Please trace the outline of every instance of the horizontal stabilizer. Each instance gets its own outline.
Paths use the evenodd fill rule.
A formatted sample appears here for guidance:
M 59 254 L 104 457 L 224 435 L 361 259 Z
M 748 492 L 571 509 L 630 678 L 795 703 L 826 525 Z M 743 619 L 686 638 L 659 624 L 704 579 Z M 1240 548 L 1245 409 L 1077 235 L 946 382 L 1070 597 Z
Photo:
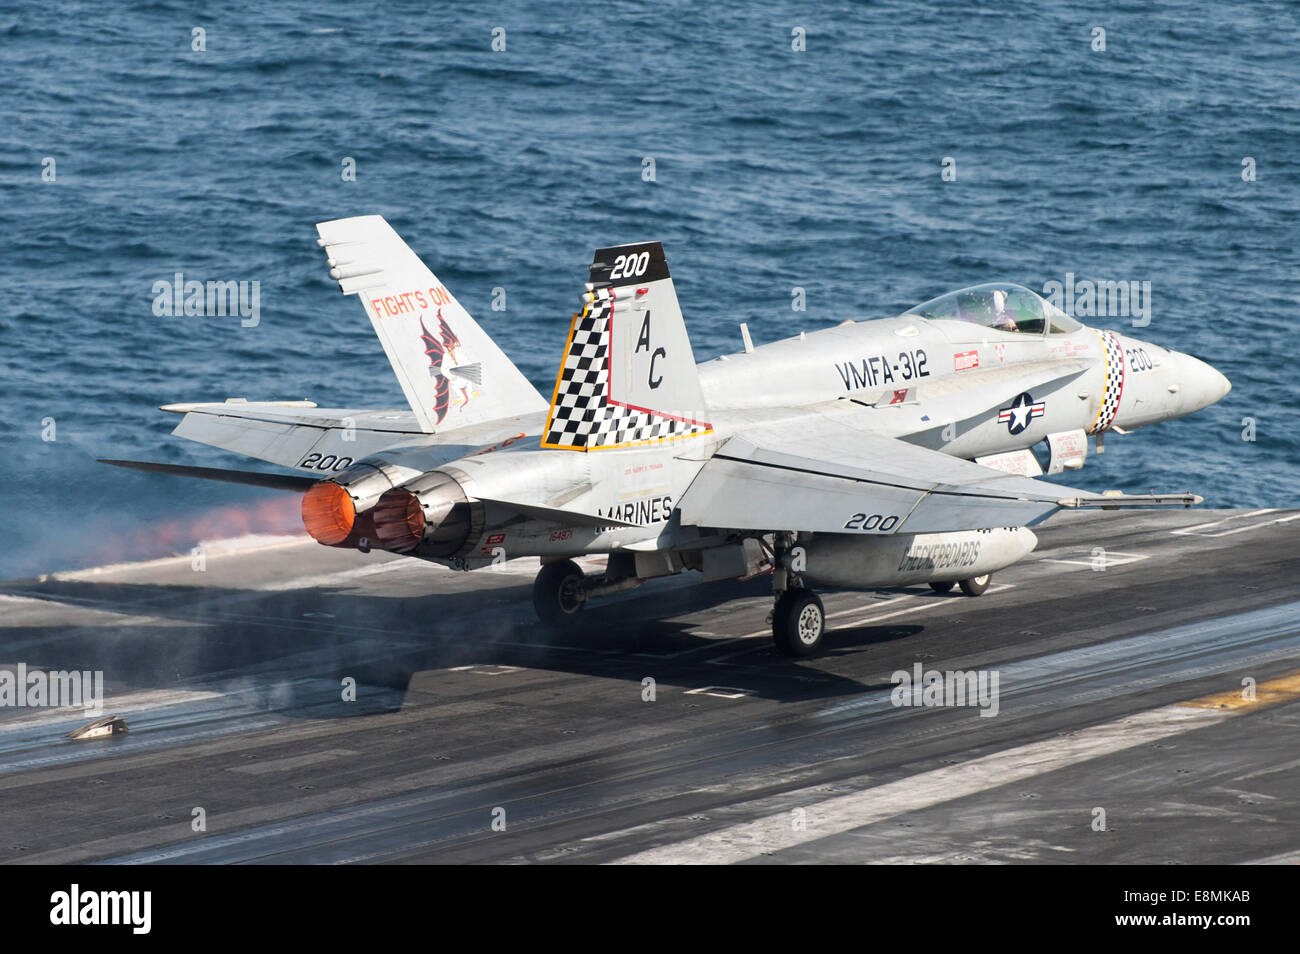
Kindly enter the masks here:
M 186 415 L 172 433 L 176 436 L 282 466 L 330 470 L 334 472 L 384 448 L 425 434 L 410 410 L 375 410 L 318 408 L 307 403 L 255 402 L 231 399 L 221 403 L 192 403 L 167 405 L 163 409 Z
M 136 470 L 182 476 L 296 492 L 303 492 L 317 482 L 316 478 L 255 472 L 149 462 L 106 459 L 99 459 L 98 462 Z

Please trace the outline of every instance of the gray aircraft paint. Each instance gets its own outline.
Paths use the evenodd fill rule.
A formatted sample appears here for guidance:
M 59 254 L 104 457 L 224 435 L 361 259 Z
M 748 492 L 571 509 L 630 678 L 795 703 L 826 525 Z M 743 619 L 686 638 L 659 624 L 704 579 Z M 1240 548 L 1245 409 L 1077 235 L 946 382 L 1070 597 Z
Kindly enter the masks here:
M 244 402 L 167 407 L 186 415 L 174 433 L 342 484 L 361 513 L 389 490 L 426 486 L 431 471 L 453 478 L 471 503 L 470 534 L 454 556 L 409 552 L 466 570 L 522 555 L 558 558 L 585 553 L 694 551 L 771 531 L 817 533 L 826 559 L 846 561 L 857 586 L 886 564 L 877 536 L 929 534 L 956 534 L 1036 523 L 1065 505 L 1097 505 L 1096 496 L 979 466 L 972 459 L 1027 449 L 1058 433 L 1137 427 L 1193 412 L 1226 394 L 1227 380 L 1200 361 L 1139 340 L 1070 323 L 1065 333 L 1033 333 L 914 314 L 874 321 L 850 321 L 695 365 L 661 248 L 657 242 L 598 250 L 580 315 L 574 317 L 565 366 L 573 373 L 580 316 L 608 321 L 608 402 L 595 378 L 573 414 L 622 415 L 629 435 L 663 434 L 662 442 L 616 446 L 608 431 L 580 451 L 548 447 L 543 432 L 561 433 L 556 407 L 544 412 L 507 359 L 380 217 L 369 216 L 321 224 L 322 242 L 342 291 L 361 297 L 414 411 L 347 410 Z M 448 364 L 444 351 L 477 360 L 470 377 Z M 1107 505 L 1187 501 L 1152 497 L 1109 501 Z M 989 560 L 1019 559 L 1019 543 Z M 576 386 L 565 374 L 557 383 L 557 395 Z M 434 316 L 448 325 L 435 337 Z M 446 379 L 461 391 L 448 399 Z

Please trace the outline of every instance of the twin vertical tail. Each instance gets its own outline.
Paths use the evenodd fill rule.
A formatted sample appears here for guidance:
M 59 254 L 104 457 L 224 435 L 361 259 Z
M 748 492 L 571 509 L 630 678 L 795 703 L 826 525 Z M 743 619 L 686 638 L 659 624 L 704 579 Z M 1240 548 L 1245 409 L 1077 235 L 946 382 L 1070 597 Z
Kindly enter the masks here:
M 574 315 L 541 444 L 547 448 L 588 451 L 661 443 L 710 433 L 696 364 L 661 244 L 654 242 L 618 246 L 596 250 L 580 312 Z
M 368 215 L 318 223 L 317 228 L 331 271 L 343 293 L 359 296 L 422 430 L 433 432 L 540 411 L 546 404 L 536 390 L 381 215 Z
M 660 242 L 624 245 L 596 250 L 580 312 L 574 316 L 541 443 L 543 447 L 584 451 L 660 443 L 711 433 L 695 360 Z M 540 411 L 546 403 L 507 357 L 381 216 L 369 215 L 318 223 L 317 228 L 331 271 L 344 294 L 357 294 L 382 344 L 405 395 L 422 429 L 430 433 Z

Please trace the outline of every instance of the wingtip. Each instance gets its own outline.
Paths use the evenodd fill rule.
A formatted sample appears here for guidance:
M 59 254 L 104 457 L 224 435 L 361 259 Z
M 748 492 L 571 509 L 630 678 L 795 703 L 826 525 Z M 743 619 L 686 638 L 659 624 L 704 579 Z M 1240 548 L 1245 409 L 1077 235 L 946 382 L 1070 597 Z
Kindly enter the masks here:
M 210 410 L 214 408 L 229 407 L 233 406 L 242 408 L 250 406 L 261 407 L 292 408 L 314 408 L 319 407 L 316 403 L 305 398 L 299 400 L 277 401 L 259 401 L 253 402 L 241 397 L 230 397 L 221 402 L 188 402 L 174 403 L 160 406 L 159 410 L 170 413 L 185 414 L 198 410 Z

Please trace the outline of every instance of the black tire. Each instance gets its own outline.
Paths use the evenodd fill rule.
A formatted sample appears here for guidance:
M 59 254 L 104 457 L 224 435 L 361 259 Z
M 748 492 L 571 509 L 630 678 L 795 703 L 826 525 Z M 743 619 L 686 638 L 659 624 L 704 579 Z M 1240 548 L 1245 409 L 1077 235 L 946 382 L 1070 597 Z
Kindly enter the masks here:
M 811 590 L 800 588 L 785 591 L 777 601 L 773 615 L 773 637 L 779 651 L 788 656 L 803 657 L 813 655 L 822 647 L 825 630 L 825 614 L 821 599 Z
M 575 623 L 586 601 L 582 593 L 582 587 L 585 577 L 580 567 L 572 561 L 563 561 L 543 565 L 534 582 L 533 599 L 535 610 L 542 622 L 550 626 L 570 626 Z
M 962 591 L 966 596 L 975 597 L 982 595 L 988 588 L 991 582 L 992 574 L 990 573 L 965 580 L 960 581 L 959 585 Z
M 956 585 L 954 581 L 946 581 L 938 582 L 932 581 L 927 585 L 935 592 L 941 594 L 950 592 Z

